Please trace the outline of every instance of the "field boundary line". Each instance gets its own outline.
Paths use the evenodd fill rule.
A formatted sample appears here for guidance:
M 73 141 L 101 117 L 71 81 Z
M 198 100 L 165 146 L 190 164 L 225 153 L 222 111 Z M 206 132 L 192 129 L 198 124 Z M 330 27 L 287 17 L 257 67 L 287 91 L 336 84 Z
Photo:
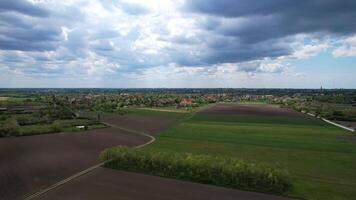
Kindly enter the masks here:
M 25 200 L 31 200 L 42 196 L 48 192 L 61 186 L 79 177 L 91 172 L 100 167 L 104 166 L 104 165 L 113 160 L 107 160 L 107 161 L 100 163 L 89 168 L 79 172 L 69 177 L 50 186 L 46 188 L 32 194 L 31 194 L 23 199 Z M 151 138 L 149 139 L 151 140 L 143 144 L 137 145 L 132 147 L 133 149 L 137 149 L 142 148 L 154 142 L 156 139 L 155 137 L 151 135 L 141 131 L 137 131 L 135 130 L 122 127 L 110 123 L 104 122 L 100 122 L 107 126 L 123 130 L 129 132 Z M 195 114 L 202 110 L 212 107 L 216 105 L 216 103 L 212 104 L 209 104 L 200 108 L 199 108 L 191 113 L 189 113 L 187 117 L 177 121 L 179 123 L 178 124 L 188 120 L 192 118 Z
M 104 165 L 113 160 L 108 160 L 106 161 L 98 164 L 86 169 L 79 172 L 71 176 L 52 185 L 46 188 L 32 194 L 31 194 L 24 198 L 24 200 L 30 200 L 35 199 L 44 195 L 50 191 L 59 187 L 73 180 L 93 171 L 98 168 L 104 166 Z M 125 128 L 114 125 L 109 123 L 103 122 L 102 121 L 103 124 L 119 129 L 129 132 L 151 138 L 149 139 L 151 140 L 143 144 L 138 145 L 131 147 L 134 149 L 138 149 L 146 146 L 152 143 L 157 139 L 151 135 L 148 134 L 143 132 Z
M 302 112 L 304 111 L 301 112 L 310 116 L 318 118 L 322 120 L 323 120 L 323 121 L 338 127 L 352 132 L 354 132 L 356 131 L 352 129 L 344 126 L 340 124 L 336 123 L 324 118 L 320 117 L 316 117 L 315 114 L 310 113 L 306 112 Z
M 104 122 L 102 122 L 102 123 L 111 127 L 123 130 L 129 132 L 133 133 L 147 137 L 151 138 L 149 139 L 151 140 L 143 144 L 132 147 L 132 148 L 136 149 L 141 148 L 148 145 L 152 143 L 157 139 L 151 135 L 148 134 L 141 131 L 138 131 L 134 130 L 121 127 L 110 123 Z
M 106 161 L 101 163 L 100 163 L 89 168 L 79 172 L 67 178 L 52 185 L 42 190 L 30 195 L 27 197 L 25 197 L 25 200 L 29 200 L 34 199 L 39 197 L 56 188 L 60 187 L 60 186 L 77 178 L 94 170 L 102 166 L 108 162 L 110 161 Z
M 189 111 L 185 110 L 175 110 L 163 109 L 159 109 L 151 108 L 144 107 L 140 108 L 135 108 L 141 110 L 155 111 L 162 112 L 177 113 L 184 113 L 182 114 L 186 113 L 189 113 Z
M 182 118 L 183 119 L 178 120 L 177 123 L 178 124 L 185 122 L 191 119 L 192 118 L 198 113 L 203 110 L 210 108 L 219 104 L 220 103 L 211 103 L 213 104 L 208 104 L 203 106 L 199 108 L 198 108 L 190 113 L 187 113 L 187 116 Z
M 354 132 L 356 131 L 352 129 L 339 124 L 323 118 L 321 118 L 322 120 L 328 123 L 333 125 L 344 129 L 352 132 Z

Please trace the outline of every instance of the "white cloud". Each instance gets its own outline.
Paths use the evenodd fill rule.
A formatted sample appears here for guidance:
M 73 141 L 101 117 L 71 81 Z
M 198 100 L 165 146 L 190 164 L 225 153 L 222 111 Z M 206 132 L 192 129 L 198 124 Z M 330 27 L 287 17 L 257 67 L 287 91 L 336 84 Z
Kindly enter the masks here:
M 318 37 L 312 34 L 302 34 L 272 37 L 272 32 L 266 39 L 260 30 L 263 22 L 270 22 L 273 17 L 252 17 L 230 18 L 206 15 L 199 13 L 189 13 L 182 11 L 182 0 L 95 0 L 91 1 L 81 0 L 49 1 L 33 0 L 34 6 L 39 5 L 45 10 L 35 16 L 31 16 L 32 12 L 25 14 L 0 12 L 0 22 L 8 26 L 0 28 L 0 61 L 0 69 L 8 73 L 12 72 L 18 75 L 33 77 L 39 76 L 46 77 L 72 78 L 78 76 L 107 78 L 120 76 L 122 81 L 126 78 L 131 80 L 138 79 L 151 83 L 155 80 L 175 80 L 173 84 L 183 84 L 188 83 L 199 86 L 194 79 L 222 86 L 225 78 L 232 87 L 235 81 L 240 81 L 257 77 L 277 76 L 277 74 L 287 74 L 295 78 L 302 77 L 296 72 L 291 72 L 289 61 L 297 59 L 305 59 L 316 56 L 333 46 L 328 39 Z M 356 36 L 345 39 L 334 52 L 334 56 L 356 56 Z M 5 40 L 13 35 L 7 33 L 14 30 L 14 40 Z M 21 35 L 18 30 L 26 30 Z M 255 29 L 259 31 L 243 32 Z M 44 15 L 50 13 L 48 17 Z M 113 82 L 118 78 L 113 78 Z
M 316 56 L 322 52 L 326 51 L 329 47 L 330 46 L 326 43 L 322 43 L 320 44 L 309 44 L 300 46 L 291 56 L 292 57 L 298 59 L 304 59 Z
M 338 47 L 332 52 L 334 57 L 352 57 L 356 56 L 356 35 L 349 37 L 345 39 L 340 42 L 341 43 L 339 47 Z

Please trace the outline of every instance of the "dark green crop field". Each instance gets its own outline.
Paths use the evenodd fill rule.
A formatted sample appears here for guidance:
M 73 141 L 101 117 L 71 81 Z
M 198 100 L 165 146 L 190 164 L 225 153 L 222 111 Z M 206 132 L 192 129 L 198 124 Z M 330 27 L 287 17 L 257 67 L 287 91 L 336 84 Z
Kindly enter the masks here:
M 350 133 L 326 123 L 320 120 L 302 115 L 293 111 L 283 111 L 282 109 L 265 105 L 223 105 L 223 112 L 218 106 L 212 108 L 214 112 L 202 112 L 158 136 L 156 142 L 145 148 L 154 151 L 166 151 L 229 156 L 251 162 L 265 164 L 287 170 L 292 181 L 293 187 L 287 194 L 288 196 L 305 199 L 356 199 L 356 136 Z M 219 112 L 215 112 L 217 108 Z

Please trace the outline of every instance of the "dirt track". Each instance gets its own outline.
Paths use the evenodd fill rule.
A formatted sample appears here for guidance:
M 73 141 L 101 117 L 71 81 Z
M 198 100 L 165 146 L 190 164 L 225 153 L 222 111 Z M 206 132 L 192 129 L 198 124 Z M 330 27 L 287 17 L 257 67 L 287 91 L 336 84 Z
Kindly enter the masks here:
M 45 200 L 76 200 L 80 199 L 91 200 L 99 200 L 103 199 L 108 200 L 201 200 L 210 200 L 208 199 L 225 200 L 287 200 L 287 198 L 264 194 L 242 191 L 207 185 L 199 184 L 152 176 L 121 171 L 103 168 L 99 168 L 93 172 L 85 175 L 54 190 L 48 193 L 40 199 Z
M 200 112 L 198 113 L 200 114 L 227 115 L 248 115 L 269 116 L 284 116 L 289 117 L 287 116 L 296 117 L 307 117 L 303 114 L 295 111 L 291 109 L 284 108 L 280 108 L 273 105 L 255 105 L 235 104 L 221 104 L 214 106 Z

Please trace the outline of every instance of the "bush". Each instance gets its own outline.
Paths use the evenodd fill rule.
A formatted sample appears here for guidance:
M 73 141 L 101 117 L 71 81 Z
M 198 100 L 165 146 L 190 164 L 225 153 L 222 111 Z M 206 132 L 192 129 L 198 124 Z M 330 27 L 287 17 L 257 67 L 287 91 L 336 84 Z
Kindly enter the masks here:
M 19 126 L 17 122 L 14 118 L 8 118 L 0 123 L 0 137 L 1 137 L 17 136 L 18 134 L 18 130 Z
M 40 118 L 29 115 L 19 115 L 21 116 L 17 116 L 16 119 L 19 125 L 23 126 L 26 125 L 31 125 L 45 122 L 46 121 Z
M 74 119 L 75 117 L 75 113 L 74 113 L 67 107 L 60 105 L 51 105 L 40 111 L 40 116 L 43 117 L 45 116 L 51 120 L 49 121 L 53 121 L 57 119 L 64 119 L 62 120 L 69 119 Z
M 208 184 L 216 185 L 234 188 L 255 191 L 278 194 L 284 193 L 290 189 L 291 185 L 285 173 L 285 172 L 268 167 L 245 162 L 231 158 L 214 157 L 205 155 L 181 154 L 176 153 L 158 152 L 160 153 L 141 150 L 133 150 L 123 147 L 115 147 L 110 149 L 103 151 L 100 156 L 101 161 L 107 161 L 106 166 L 111 168 L 130 171 L 146 173 L 159 176 L 168 177 Z
M 6 119 L 10 118 L 10 116 L 5 114 L 0 114 L 0 121 L 6 120 Z
M 33 125 L 23 126 L 18 129 L 19 133 L 18 132 L 18 136 L 24 136 L 37 135 L 51 133 L 55 133 L 60 132 L 62 131 L 61 127 L 55 124 L 51 124 L 47 125 L 48 124 L 45 124 L 41 125 Z

